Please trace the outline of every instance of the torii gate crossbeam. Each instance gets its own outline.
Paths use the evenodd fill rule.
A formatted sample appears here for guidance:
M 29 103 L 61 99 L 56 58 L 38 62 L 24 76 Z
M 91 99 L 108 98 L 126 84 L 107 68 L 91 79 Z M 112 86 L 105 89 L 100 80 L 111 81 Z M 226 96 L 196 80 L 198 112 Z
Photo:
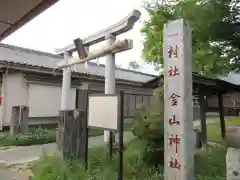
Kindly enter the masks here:
M 106 55 L 105 78 L 105 94 L 115 94 L 115 53 L 121 52 L 132 48 L 132 40 L 116 41 L 116 36 L 126 32 L 132 29 L 135 22 L 141 17 L 141 12 L 137 10 L 134 10 L 127 16 L 122 20 L 115 24 L 107 28 L 97 32 L 94 34 L 82 39 L 82 40 L 78 41 L 78 46 L 83 49 L 78 49 L 78 53 L 84 49 L 88 49 L 90 46 L 105 40 L 107 40 L 107 47 L 97 52 L 93 52 L 92 54 L 84 53 L 88 55 L 83 58 L 81 56 L 79 61 L 75 62 L 75 64 L 81 63 Z M 75 65 L 74 63 L 70 64 L 60 65 L 59 68 L 63 68 L 63 82 L 62 87 L 63 85 L 62 92 L 62 103 L 67 103 L 68 99 L 68 95 L 70 91 L 70 87 L 71 73 L 69 73 L 69 66 Z M 65 54 L 65 62 L 67 62 L 67 58 L 68 54 L 72 54 L 73 52 L 77 51 L 76 45 L 76 41 L 74 39 L 74 43 L 67 46 L 61 49 L 58 49 L 55 51 L 59 54 Z M 104 142 L 108 143 L 113 137 L 108 131 L 104 131 Z M 68 109 L 66 106 L 62 105 L 66 110 Z

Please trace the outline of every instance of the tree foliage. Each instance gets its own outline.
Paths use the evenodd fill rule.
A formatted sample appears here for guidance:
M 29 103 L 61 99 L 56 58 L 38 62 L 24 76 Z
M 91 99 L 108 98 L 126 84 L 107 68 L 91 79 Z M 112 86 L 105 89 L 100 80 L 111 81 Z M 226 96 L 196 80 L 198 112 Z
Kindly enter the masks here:
M 240 26 L 240 5 L 239 0 L 232 1 L 226 0 L 174 0 L 170 1 L 160 0 L 155 0 L 157 1 L 147 3 L 145 7 L 149 15 L 149 20 L 144 22 L 144 26 L 141 31 L 144 37 L 143 46 L 144 44 L 143 54 L 143 58 L 148 62 L 156 65 L 163 64 L 163 25 L 168 21 L 182 18 L 187 19 L 192 29 L 192 50 L 193 70 L 201 73 L 205 75 L 210 76 L 227 73 L 233 70 L 239 70 L 240 64 L 240 32 L 239 34 Z

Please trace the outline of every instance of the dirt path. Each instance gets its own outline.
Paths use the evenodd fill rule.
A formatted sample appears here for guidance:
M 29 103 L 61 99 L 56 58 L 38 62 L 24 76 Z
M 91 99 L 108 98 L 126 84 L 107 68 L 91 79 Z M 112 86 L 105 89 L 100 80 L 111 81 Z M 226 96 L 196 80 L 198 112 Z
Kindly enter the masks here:
M 55 143 L 49 143 L 51 144 L 40 145 L 28 146 L 22 147 L 18 147 L 11 149 L 4 150 L 0 150 L 0 164 L 2 160 L 4 162 L 7 164 L 19 164 L 31 161 L 36 160 L 41 156 L 43 155 L 43 151 L 46 154 L 51 155 L 57 152 Z M 93 147 L 94 146 L 99 146 L 103 145 L 103 136 L 99 136 L 97 137 L 93 137 L 89 139 L 89 148 Z M 124 141 L 129 140 L 133 138 L 132 132 L 128 131 L 129 132 L 124 132 Z M 118 139 L 117 136 L 116 139 Z M 2 180 L 1 177 L 0 180 Z
M 31 171 L 29 170 L 19 170 L 15 169 L 1 168 L 0 171 L 0 179 L 3 180 L 28 180 L 29 176 L 31 176 Z

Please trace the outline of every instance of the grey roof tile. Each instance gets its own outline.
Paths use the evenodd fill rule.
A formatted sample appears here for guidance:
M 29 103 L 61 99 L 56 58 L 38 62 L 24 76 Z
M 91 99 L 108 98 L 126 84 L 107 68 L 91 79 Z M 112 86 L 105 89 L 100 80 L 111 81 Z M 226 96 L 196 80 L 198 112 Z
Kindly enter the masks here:
M 236 85 L 240 85 L 240 73 L 237 73 L 231 72 L 226 76 L 220 76 L 219 79 L 229 82 Z
M 4 61 L 22 64 L 24 65 L 28 65 L 46 68 L 56 68 L 58 63 L 59 63 L 63 60 L 63 56 L 53 54 L 24 48 L 10 45 L 0 43 L 0 61 Z M 125 80 L 136 82 L 145 83 L 158 76 L 143 73 L 135 71 L 123 69 L 121 68 L 116 68 L 116 72 L 115 70 L 117 80 L 118 79 Z M 104 76 L 105 66 L 103 65 L 98 65 L 95 63 L 89 62 L 87 67 L 86 69 L 84 64 L 79 65 L 78 67 L 79 73 L 82 73 L 91 75 Z
M 63 58 L 61 56 L 43 52 L 33 50 L 19 47 L 4 44 L 0 44 L 0 61 L 4 61 L 16 63 L 29 65 L 41 67 L 55 68 L 58 62 L 61 62 Z

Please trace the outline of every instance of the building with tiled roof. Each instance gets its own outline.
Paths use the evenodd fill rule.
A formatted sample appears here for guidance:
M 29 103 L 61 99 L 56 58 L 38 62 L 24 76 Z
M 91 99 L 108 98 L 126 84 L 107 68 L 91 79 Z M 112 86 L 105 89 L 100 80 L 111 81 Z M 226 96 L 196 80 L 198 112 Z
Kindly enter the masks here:
M 0 129 L 5 126 L 9 126 L 11 119 L 11 108 L 15 105 L 22 105 L 29 106 L 29 114 L 30 124 L 49 123 L 56 122 L 60 108 L 62 72 L 61 70 L 53 71 L 63 60 L 63 56 L 14 46 L 4 44 L 0 44 L 0 73 L 1 87 L 0 124 Z M 150 103 L 152 91 L 151 83 L 159 77 L 153 75 L 116 67 L 115 71 L 116 81 L 116 91 L 125 91 L 125 117 L 132 117 L 136 108 L 140 107 L 143 104 Z M 89 62 L 87 65 L 83 64 L 78 65 L 75 71 L 72 72 L 71 87 L 71 92 L 69 96 L 71 104 L 71 108 L 76 109 L 83 110 L 82 99 L 82 90 L 87 89 L 92 93 L 104 93 L 104 78 L 105 66 L 100 64 Z M 239 79 L 237 74 L 231 74 L 227 77 L 221 77 L 223 80 L 234 86 L 239 84 Z M 214 81 L 209 79 L 206 81 Z M 149 83 L 149 87 L 145 85 Z M 198 75 L 193 74 L 194 77 Z
M 29 106 L 29 115 L 32 123 L 46 123 L 53 122 L 56 118 L 60 109 L 61 89 L 62 74 L 61 70 L 53 71 L 63 60 L 63 56 L 29 49 L 5 44 L 0 44 L 0 57 L 1 89 L 2 103 L 0 107 L 1 116 L 0 117 L 0 127 L 9 126 L 11 119 L 11 108 L 15 105 L 24 105 Z M 116 74 L 116 91 L 124 90 L 126 103 L 131 105 L 131 107 L 126 106 L 125 115 L 127 117 L 133 116 L 134 110 L 145 102 L 149 102 L 152 90 L 147 88 L 143 88 L 142 85 L 157 77 L 156 76 L 135 71 L 119 68 L 116 67 L 115 76 Z M 71 93 L 69 97 L 71 100 L 71 108 L 73 109 L 77 108 L 81 109 L 81 89 L 85 87 L 93 93 L 104 93 L 104 78 L 105 66 L 90 62 L 87 65 L 83 64 L 78 65 L 77 70 L 72 72 L 72 84 Z

